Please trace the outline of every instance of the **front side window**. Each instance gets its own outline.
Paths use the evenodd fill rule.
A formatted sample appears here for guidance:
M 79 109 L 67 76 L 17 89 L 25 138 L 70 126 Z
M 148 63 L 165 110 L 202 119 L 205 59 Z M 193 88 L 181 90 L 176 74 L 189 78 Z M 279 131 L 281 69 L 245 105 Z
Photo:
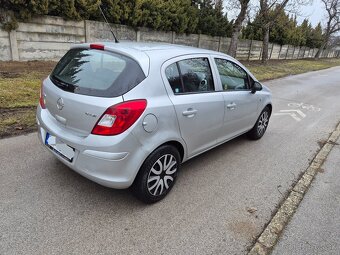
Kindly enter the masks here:
M 217 66 L 219 73 L 222 85 L 223 90 L 227 91 L 242 90 L 247 90 L 249 87 L 249 83 L 248 74 L 241 67 L 234 63 L 230 61 L 223 59 L 215 59 L 215 62 Z
M 187 93 L 198 93 L 214 91 L 214 86 L 212 74 L 208 58 L 192 58 L 190 59 L 182 60 L 168 66 L 165 71 L 166 76 L 170 84 L 174 94 Z
M 146 78 L 141 68 L 137 62 L 130 58 L 120 54 L 91 49 L 71 49 L 66 54 L 57 64 L 50 77 L 54 84 L 64 90 L 79 94 L 103 97 L 114 97 L 122 95 L 130 90 Z

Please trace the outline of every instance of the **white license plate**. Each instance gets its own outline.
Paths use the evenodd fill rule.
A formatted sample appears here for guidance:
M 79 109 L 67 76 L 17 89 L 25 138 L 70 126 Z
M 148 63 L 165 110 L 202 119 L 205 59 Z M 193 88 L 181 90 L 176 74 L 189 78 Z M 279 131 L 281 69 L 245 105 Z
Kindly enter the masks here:
M 56 137 L 51 135 L 48 133 L 46 133 L 45 144 L 48 147 L 53 151 L 59 155 L 63 158 L 70 162 L 72 162 L 75 154 L 75 149 L 69 146 L 61 141 Z

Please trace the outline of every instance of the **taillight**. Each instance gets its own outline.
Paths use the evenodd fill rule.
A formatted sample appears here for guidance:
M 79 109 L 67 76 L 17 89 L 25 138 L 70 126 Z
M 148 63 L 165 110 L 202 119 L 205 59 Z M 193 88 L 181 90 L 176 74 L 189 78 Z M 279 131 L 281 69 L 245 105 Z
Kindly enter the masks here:
M 134 124 L 144 111 L 147 105 L 147 102 L 144 98 L 139 100 L 127 101 L 110 107 L 106 110 L 97 123 L 93 129 L 91 133 L 97 135 L 106 135 L 108 136 L 121 134 Z
M 41 84 L 40 95 L 39 102 L 42 109 L 45 109 L 46 108 L 45 103 L 45 99 L 43 89 L 43 81 Z

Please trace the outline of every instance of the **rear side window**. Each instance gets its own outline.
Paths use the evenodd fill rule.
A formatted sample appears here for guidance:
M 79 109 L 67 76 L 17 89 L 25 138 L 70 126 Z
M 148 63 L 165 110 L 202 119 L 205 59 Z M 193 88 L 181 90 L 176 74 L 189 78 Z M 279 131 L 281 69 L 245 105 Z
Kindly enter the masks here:
M 184 91 L 183 87 L 179 73 L 177 65 L 177 63 L 173 63 L 175 64 L 172 64 L 166 68 L 165 73 L 167 78 L 174 93 L 183 93 Z
M 121 96 L 133 88 L 146 78 L 141 68 L 137 62 L 130 58 L 119 54 L 105 51 L 90 49 L 71 49 L 59 62 L 53 71 L 50 77 L 54 84 L 64 90 L 79 94 L 102 97 L 112 97 Z
M 167 78 L 174 93 L 174 94 L 187 93 L 198 93 L 205 92 L 214 91 L 214 87 L 212 73 L 210 67 L 208 58 L 192 58 L 190 59 L 182 60 L 177 62 L 170 65 L 165 69 L 165 73 Z

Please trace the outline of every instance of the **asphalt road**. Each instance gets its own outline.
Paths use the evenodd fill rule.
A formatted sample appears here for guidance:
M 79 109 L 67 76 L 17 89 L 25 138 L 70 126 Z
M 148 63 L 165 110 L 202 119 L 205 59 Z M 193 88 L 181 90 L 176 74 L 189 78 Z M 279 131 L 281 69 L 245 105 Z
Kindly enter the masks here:
M 265 82 L 272 90 L 274 98 L 274 114 L 282 110 L 299 109 L 304 113 L 294 112 L 295 116 L 285 115 L 273 115 L 266 135 L 259 141 L 249 141 L 244 137 L 237 138 L 184 164 L 175 187 L 166 199 L 154 205 L 145 205 L 139 202 L 126 190 L 114 190 L 102 187 L 82 177 L 63 165 L 41 146 L 35 134 L 0 140 L 0 254 L 177 254 L 243 254 L 271 217 L 271 213 L 282 198 L 282 194 L 287 190 L 300 173 L 306 169 L 319 147 L 318 143 L 326 139 L 340 119 L 340 66 L 331 69 Z M 290 103 L 304 103 L 305 109 L 287 106 Z M 253 213 L 248 213 L 247 206 L 257 210 Z

